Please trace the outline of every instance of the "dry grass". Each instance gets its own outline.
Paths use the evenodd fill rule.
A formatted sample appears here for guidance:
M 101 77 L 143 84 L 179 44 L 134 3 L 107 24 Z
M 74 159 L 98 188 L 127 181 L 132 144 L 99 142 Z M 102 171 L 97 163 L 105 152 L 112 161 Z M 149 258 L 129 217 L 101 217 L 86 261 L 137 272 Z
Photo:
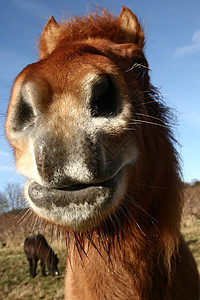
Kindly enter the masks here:
M 34 226 L 34 219 L 28 218 L 26 222 L 23 223 L 23 226 L 20 225 L 21 213 L 20 211 L 14 211 L 0 216 L 0 272 L 1 276 L 0 287 L 0 299 L 5 300 L 31 299 L 32 300 L 44 299 L 49 300 L 59 300 L 64 298 L 64 282 L 66 262 L 66 251 L 65 242 L 62 243 L 52 238 L 52 227 L 41 227 L 40 233 L 44 234 L 49 244 L 58 255 L 59 261 L 58 267 L 60 275 L 56 277 L 49 275 L 43 277 L 41 273 L 40 264 L 38 264 L 36 277 L 32 279 L 29 274 L 29 265 L 23 250 L 24 239 L 28 236 L 38 233 L 38 228 Z
M 182 227 L 181 229 L 184 237 L 194 256 L 195 260 L 196 260 L 199 272 L 200 274 L 200 185 L 198 181 L 194 186 L 187 185 L 185 189 L 184 198 L 185 202 L 184 211 L 183 209 Z
M 54 250 L 58 253 L 59 259 L 59 269 L 60 275 L 56 277 L 53 277 L 50 275 L 43 277 L 40 270 L 40 266 L 38 264 L 37 272 L 37 276 L 32 279 L 29 274 L 28 263 L 24 254 L 22 246 L 19 246 L 14 248 L 6 247 L 0 250 L 0 271 L 1 275 L 0 290 L 0 299 L 11 300 L 15 300 L 22 299 L 24 300 L 29 299 L 36 300 L 40 299 L 57 300 L 63 299 L 64 295 L 64 287 L 65 265 L 65 247 L 54 244 L 52 246 Z
M 199 273 L 200 275 L 200 219 L 197 219 L 193 216 L 185 216 L 183 217 L 182 228 L 182 232 L 185 239 L 191 251 L 192 252 L 197 264 Z

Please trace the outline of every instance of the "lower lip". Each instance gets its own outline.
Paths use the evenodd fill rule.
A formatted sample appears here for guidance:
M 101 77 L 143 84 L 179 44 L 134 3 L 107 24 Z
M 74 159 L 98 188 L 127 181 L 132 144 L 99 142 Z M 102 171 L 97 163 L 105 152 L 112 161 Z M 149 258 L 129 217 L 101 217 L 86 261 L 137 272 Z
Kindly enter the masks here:
M 45 187 L 40 185 L 35 181 L 30 183 L 28 189 L 28 194 L 31 200 L 36 206 L 41 207 L 47 208 L 47 206 L 53 204 L 60 207 L 65 207 L 71 203 L 79 204 L 84 203 L 87 199 L 87 202 L 91 204 L 95 203 L 95 200 L 98 194 L 103 194 L 105 190 L 110 190 L 112 195 L 116 189 L 118 184 L 119 177 L 122 177 L 118 174 L 122 172 L 118 172 L 115 176 L 108 180 L 97 184 L 93 184 L 89 185 L 89 184 L 84 185 L 84 184 L 73 186 L 65 188 L 54 189 Z

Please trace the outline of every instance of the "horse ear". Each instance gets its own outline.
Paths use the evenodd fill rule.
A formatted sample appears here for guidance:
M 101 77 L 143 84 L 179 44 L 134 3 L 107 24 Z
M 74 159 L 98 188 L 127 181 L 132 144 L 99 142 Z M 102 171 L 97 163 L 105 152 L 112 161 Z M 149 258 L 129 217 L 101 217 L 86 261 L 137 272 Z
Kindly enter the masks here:
M 42 34 L 40 38 L 39 46 L 40 50 L 40 59 L 42 59 L 52 53 L 56 46 L 57 37 L 59 36 L 60 29 L 60 25 L 56 22 L 53 16 L 51 16 L 47 22 L 43 30 Z
M 117 19 L 119 26 L 123 32 L 124 34 L 125 43 L 133 43 L 142 48 L 144 47 L 144 35 L 143 30 L 139 22 L 138 21 L 137 17 L 133 14 L 131 10 L 126 7 L 122 6 L 122 8 L 120 14 Z

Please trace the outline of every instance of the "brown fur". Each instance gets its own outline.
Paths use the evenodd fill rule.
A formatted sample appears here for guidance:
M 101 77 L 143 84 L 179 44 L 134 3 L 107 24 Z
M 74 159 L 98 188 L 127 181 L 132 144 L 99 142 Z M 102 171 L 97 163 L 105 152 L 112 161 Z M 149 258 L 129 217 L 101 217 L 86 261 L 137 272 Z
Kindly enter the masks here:
M 35 180 L 34 169 L 35 163 L 32 159 L 28 136 L 21 131 L 20 122 L 16 121 L 17 99 L 21 86 L 25 86 L 30 95 L 32 107 L 42 115 L 42 124 L 41 131 L 45 128 L 45 135 L 51 137 L 45 153 L 45 159 L 40 159 L 44 152 L 44 147 L 35 154 L 40 175 L 48 187 L 60 187 L 53 176 L 54 164 L 61 166 L 64 158 L 63 151 L 70 154 L 69 143 L 73 143 L 82 115 L 83 105 L 81 101 L 83 78 L 96 69 L 101 73 L 107 72 L 115 76 L 123 99 L 131 103 L 130 118 L 126 118 L 126 126 L 118 129 L 108 129 L 103 144 L 117 160 L 119 154 L 129 158 L 133 144 L 137 144 L 138 154 L 136 162 L 124 166 L 125 191 L 118 205 L 106 214 L 98 214 L 94 220 L 83 225 L 82 230 L 72 230 L 66 226 L 66 236 L 69 248 L 66 281 L 65 299 L 94 299 L 175 300 L 199 300 L 199 282 L 195 262 L 179 231 L 182 207 L 182 187 L 178 159 L 170 126 L 171 115 L 151 84 L 148 73 L 148 64 L 143 53 L 144 39 L 142 28 L 131 11 L 123 7 L 120 15 L 117 19 L 106 11 L 102 11 L 101 15 L 94 14 L 79 18 L 74 18 L 59 24 L 51 16 L 43 31 L 40 41 L 40 61 L 24 69 L 15 82 L 8 111 L 6 130 L 8 138 L 15 151 L 17 168 L 24 175 Z M 88 153 L 88 160 L 98 164 L 98 160 L 92 150 L 92 145 L 87 145 L 84 141 L 82 145 Z M 139 62 L 145 70 L 144 78 L 137 70 L 131 69 L 134 62 Z M 69 103 L 64 100 L 64 95 L 73 95 L 73 100 Z M 64 178 L 58 183 L 62 186 L 67 183 Z

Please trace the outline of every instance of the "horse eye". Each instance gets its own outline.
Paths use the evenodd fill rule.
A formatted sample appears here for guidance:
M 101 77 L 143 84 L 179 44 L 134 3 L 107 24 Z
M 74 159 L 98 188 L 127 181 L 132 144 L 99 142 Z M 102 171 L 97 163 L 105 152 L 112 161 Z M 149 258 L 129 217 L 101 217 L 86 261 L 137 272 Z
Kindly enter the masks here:
M 119 88 L 117 86 L 115 82 L 111 77 L 107 75 L 108 76 L 102 76 L 94 85 L 93 83 L 92 89 L 90 107 L 92 117 L 111 117 L 115 116 L 120 113 L 121 109 L 121 104 Z

